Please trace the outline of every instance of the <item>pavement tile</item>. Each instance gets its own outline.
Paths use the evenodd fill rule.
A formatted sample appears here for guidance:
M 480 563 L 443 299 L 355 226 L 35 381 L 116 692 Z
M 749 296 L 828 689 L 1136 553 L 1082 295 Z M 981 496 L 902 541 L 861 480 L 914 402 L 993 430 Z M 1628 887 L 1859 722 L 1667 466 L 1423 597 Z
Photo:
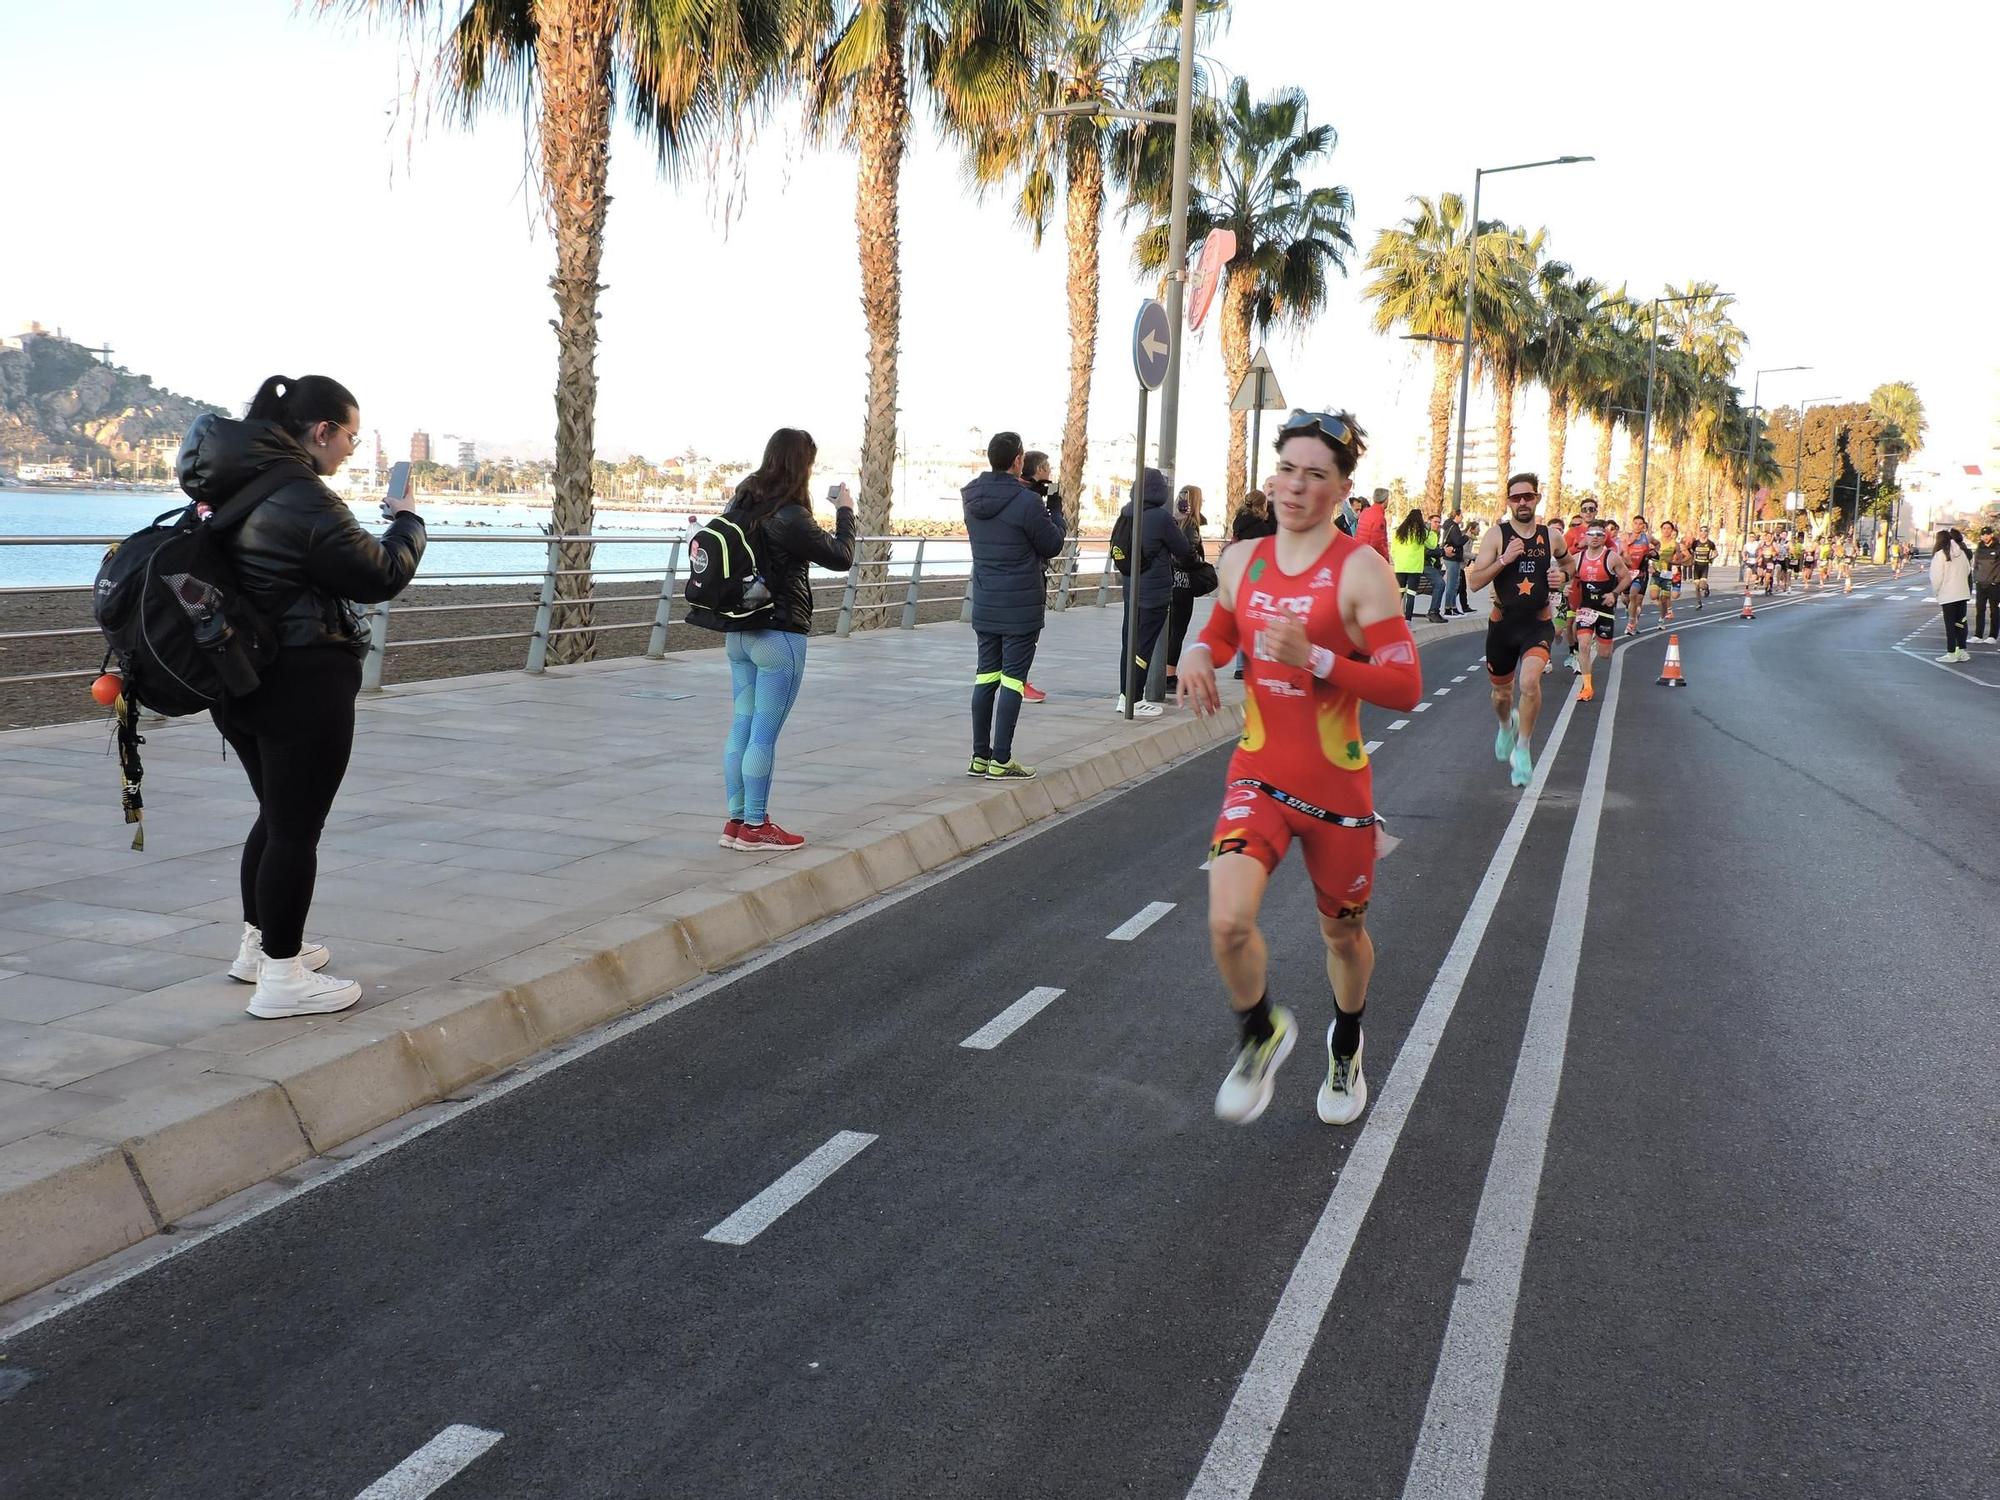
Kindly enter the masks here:
M 0 1020 L 39 1023 L 49 1023 L 133 996 L 136 991 L 44 975 L 10 973 L 0 980 Z
M 0 1022 L 0 1080 L 55 1088 L 117 1068 L 162 1051 L 158 1046 L 114 1037 L 101 1037 L 48 1026 L 35 1026 Z
M 208 973 L 212 967 L 209 960 L 150 947 L 127 946 L 79 939 L 64 939 L 18 952 L 8 957 L 8 966 L 25 974 L 34 973 L 132 989 L 151 989 Z
M 8 920 L 16 925 L 60 937 L 79 938 L 124 945 L 141 945 L 203 923 L 201 919 L 122 910 L 110 903 L 94 904 L 59 899 L 14 911 Z
M 37 1088 L 0 1082 L 0 1147 L 118 1102 L 116 1096 L 96 1094 L 77 1088 Z

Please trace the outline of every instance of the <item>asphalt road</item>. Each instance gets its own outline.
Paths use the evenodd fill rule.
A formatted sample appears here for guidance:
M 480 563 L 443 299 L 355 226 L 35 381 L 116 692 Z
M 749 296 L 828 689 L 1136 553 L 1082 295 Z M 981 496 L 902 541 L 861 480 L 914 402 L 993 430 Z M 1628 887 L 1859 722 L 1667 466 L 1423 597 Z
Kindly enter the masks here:
M 1426 651 L 1427 712 L 1368 716 L 1380 806 L 1404 844 L 1378 870 L 1364 1122 L 1336 1132 L 1312 1112 L 1329 998 L 1308 888 L 1294 863 L 1266 903 L 1275 996 L 1298 1009 L 1308 1034 L 1256 1127 L 1224 1128 L 1210 1110 L 1234 1037 L 1206 951 L 1204 860 L 1224 756 L 1187 763 L 842 928 L 6 1342 L 0 1358 L 0 1494 L 12 1496 L 1189 1496 L 1988 1496 L 1998 1493 L 2000 1119 L 1992 1102 L 2000 655 L 1945 672 L 1935 613 L 1909 585 L 1765 607 L 1743 624 L 1726 597 L 1681 636 L 1687 689 L 1657 688 L 1663 637 L 1631 643 L 1615 694 L 1573 709 L 1527 815 L 1496 761 L 1476 633 Z M 1063 992 L 987 1050 L 960 1045 L 1037 989 Z M 766 1223 L 772 1184 L 835 1152 L 843 1162 Z M 1106 937 L 1155 902 L 1172 907 L 1126 942 Z

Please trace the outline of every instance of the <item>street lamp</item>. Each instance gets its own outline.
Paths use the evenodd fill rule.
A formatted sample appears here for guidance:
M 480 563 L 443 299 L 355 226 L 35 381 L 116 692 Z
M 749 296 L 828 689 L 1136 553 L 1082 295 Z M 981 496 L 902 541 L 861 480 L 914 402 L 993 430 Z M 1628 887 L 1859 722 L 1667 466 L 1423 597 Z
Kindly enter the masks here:
M 1732 294 L 1716 292 L 1702 292 L 1651 299 L 1649 319 L 1649 362 L 1643 440 L 1640 492 L 1638 502 L 1640 514 L 1644 514 L 1649 473 L 1652 419 L 1658 348 L 1657 311 L 1662 303 L 1672 304 L 1701 300 L 1710 296 L 1727 296 Z
M 1493 168 L 1477 168 L 1467 233 L 1466 295 L 1461 358 L 1461 374 L 1459 394 L 1460 419 L 1454 464 L 1453 511 L 1462 510 L 1463 463 L 1469 408 L 1469 390 L 1472 356 L 1474 304 L 1474 290 L 1476 279 L 1476 244 L 1479 233 L 1479 208 L 1483 176 L 1550 166 L 1594 162 L 1594 156 L 1565 155 L 1557 158 Z
M 1746 452 L 1742 528 L 1738 537 L 1739 557 L 1739 582 L 1747 577 L 1747 556 L 1744 549 L 1751 523 L 1751 498 L 1754 487 L 1755 465 L 1759 439 L 1758 426 L 1759 400 L 1762 375 L 1768 373 L 1782 373 L 1812 370 L 1811 366 L 1791 366 L 1787 367 L 1767 367 L 1756 371 L 1753 381 L 1753 399 L 1750 409 L 1750 429 Z

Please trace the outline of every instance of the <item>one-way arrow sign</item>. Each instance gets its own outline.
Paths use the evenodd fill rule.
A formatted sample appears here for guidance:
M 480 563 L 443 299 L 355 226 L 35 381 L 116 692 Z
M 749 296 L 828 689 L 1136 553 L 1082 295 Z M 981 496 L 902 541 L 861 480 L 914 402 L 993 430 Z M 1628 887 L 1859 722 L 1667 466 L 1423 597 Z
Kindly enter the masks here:
M 1281 390 L 1266 351 L 1259 347 L 1229 406 L 1232 412 L 1247 412 L 1255 410 L 1283 410 L 1288 404 Z
M 1172 347 L 1172 329 L 1165 308 L 1158 300 L 1150 299 L 1143 302 L 1134 326 L 1132 349 L 1135 373 L 1141 386 L 1148 391 L 1157 390 L 1164 380 Z

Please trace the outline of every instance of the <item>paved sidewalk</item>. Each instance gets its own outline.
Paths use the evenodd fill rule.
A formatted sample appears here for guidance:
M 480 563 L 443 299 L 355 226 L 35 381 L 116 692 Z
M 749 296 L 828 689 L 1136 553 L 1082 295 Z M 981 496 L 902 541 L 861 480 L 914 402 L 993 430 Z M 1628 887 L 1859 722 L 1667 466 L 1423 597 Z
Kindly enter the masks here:
M 1050 617 L 1033 676 L 1051 701 L 1023 711 L 1016 752 L 1043 772 L 1034 783 L 993 784 L 966 779 L 972 632 L 956 623 L 812 641 L 802 695 L 779 745 L 772 814 L 812 842 L 802 852 L 757 856 L 716 847 L 724 812 L 719 753 L 729 714 L 728 667 L 721 650 L 400 686 L 362 700 L 353 764 L 322 843 L 319 886 L 307 932 L 334 948 L 331 971 L 364 983 L 364 1000 L 338 1017 L 271 1021 L 243 1013 L 249 990 L 223 973 L 240 937 L 237 854 L 253 813 L 244 777 L 205 719 L 156 725 L 146 730 L 146 852 L 130 851 L 106 724 L 95 722 L 0 733 L 0 1302 L 19 1295 L 586 1029 L 736 962 L 755 949 L 1182 755 L 1234 737 L 1238 713 L 1202 722 L 1183 711 L 1128 728 L 1110 707 L 1119 617 L 1087 606 Z

